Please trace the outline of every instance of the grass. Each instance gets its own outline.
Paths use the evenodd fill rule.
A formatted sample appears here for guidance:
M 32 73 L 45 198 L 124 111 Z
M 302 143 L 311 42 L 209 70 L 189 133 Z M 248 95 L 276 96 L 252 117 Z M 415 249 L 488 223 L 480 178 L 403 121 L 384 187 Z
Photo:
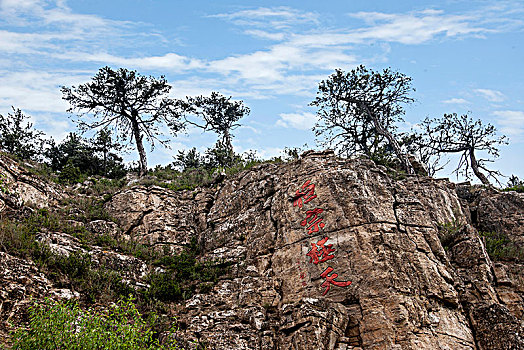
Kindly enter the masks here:
M 86 180 L 90 181 L 89 186 L 83 186 L 78 189 L 78 193 L 85 194 L 89 196 L 97 196 L 107 198 L 111 198 L 112 195 L 126 186 L 127 182 L 125 178 L 116 179 L 112 179 L 96 177 L 90 177 Z
M 111 217 L 104 207 L 106 200 L 111 198 L 106 196 L 102 198 L 90 196 L 84 197 L 76 197 L 64 199 L 60 204 L 61 207 L 60 214 L 70 220 L 78 221 L 86 224 L 92 221 L 98 220 L 102 220 L 115 222 L 115 219 Z
M 138 298 L 140 303 L 149 304 L 154 301 L 170 302 L 187 299 L 196 292 L 209 292 L 220 276 L 227 273 L 229 265 L 218 262 L 201 262 L 196 258 L 200 252 L 195 240 L 179 254 L 175 255 L 155 249 L 135 241 L 115 238 L 108 234 L 92 234 L 83 225 L 73 224 L 77 221 L 84 223 L 99 219 L 110 220 L 100 201 L 88 197 L 75 202 L 69 199 L 64 208 L 57 212 L 46 209 L 35 209 L 28 215 L 17 219 L 5 217 L 0 219 L 0 250 L 21 258 L 32 260 L 55 281 L 67 280 L 68 287 L 80 292 L 84 301 L 90 303 L 113 300 L 131 294 Z M 154 267 L 161 267 L 163 272 L 152 273 L 146 278 L 150 286 L 147 290 L 136 290 L 123 282 L 119 272 L 107 269 L 103 266 L 95 268 L 88 253 L 74 252 L 66 256 L 53 253 L 47 245 L 38 241 L 37 237 L 40 232 L 63 232 L 71 235 L 80 240 L 82 247 L 89 249 L 95 245 L 138 258 Z

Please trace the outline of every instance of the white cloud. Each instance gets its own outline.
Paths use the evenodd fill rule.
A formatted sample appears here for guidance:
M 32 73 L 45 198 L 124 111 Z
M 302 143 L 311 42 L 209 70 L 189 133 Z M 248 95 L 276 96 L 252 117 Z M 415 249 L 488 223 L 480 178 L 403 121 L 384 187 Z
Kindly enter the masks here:
M 62 100 L 60 89 L 62 85 L 71 85 L 89 79 L 88 76 L 82 73 L 73 74 L 33 71 L 29 71 L 16 72 L 0 71 L 0 78 L 2 82 L 0 85 L 0 108 L 4 110 L 9 109 L 11 105 L 26 111 L 33 111 L 59 113 L 65 113 L 68 106 L 66 102 Z
M 439 37 L 457 38 L 472 35 L 477 36 L 492 32 L 496 30 L 487 26 L 478 25 L 482 18 L 477 14 L 457 15 L 446 14 L 442 11 L 427 10 L 398 14 L 391 14 L 375 12 L 361 12 L 348 14 L 349 16 L 363 20 L 368 26 L 346 30 L 319 30 L 315 33 L 297 34 L 290 40 L 296 45 L 321 48 L 323 47 L 356 44 L 366 44 L 372 42 L 395 42 L 410 45 L 424 43 Z
M 258 134 L 262 134 L 262 132 L 258 129 L 255 128 L 251 126 L 245 125 L 241 125 L 241 126 L 237 128 L 237 130 L 246 129 L 244 130 L 249 130 L 253 133 Z
M 499 117 L 497 123 L 502 126 L 500 131 L 505 134 L 511 136 L 524 136 L 524 111 L 504 110 L 499 110 L 492 113 L 498 117 Z
M 266 31 L 260 30 L 247 30 L 243 33 L 250 35 L 264 39 L 272 40 L 276 41 L 280 41 L 284 39 L 286 35 L 282 32 L 278 33 L 274 33 Z
M 103 18 L 95 15 L 77 14 L 65 5 L 64 1 L 10 0 L 0 0 L 0 22 L 10 25 L 10 30 L 0 30 L 0 52 L 28 54 L 28 53 L 45 55 L 56 54 L 67 54 L 72 48 L 81 47 L 87 52 L 92 52 L 111 43 L 111 47 L 118 45 L 135 45 L 145 34 L 135 34 L 135 42 L 131 43 L 124 39 L 123 33 L 133 27 L 142 27 L 142 24 L 123 21 L 116 21 Z
M 484 89 L 475 89 L 474 91 L 481 96 L 491 102 L 502 102 L 505 98 L 504 94 L 501 92 L 496 90 Z
M 454 15 L 446 14 L 442 11 L 432 10 L 426 10 L 400 14 L 389 14 L 373 12 L 361 12 L 350 15 L 357 18 L 362 19 L 367 23 L 372 25 L 368 28 L 359 29 L 354 32 L 356 40 L 376 40 L 392 42 L 399 42 L 405 44 L 419 44 L 433 39 L 438 35 L 443 35 L 447 37 L 454 37 L 475 34 L 485 33 L 490 31 L 490 29 L 476 25 L 478 18 L 471 15 Z
M 302 113 L 283 113 L 279 114 L 280 118 L 276 123 L 277 127 L 278 126 L 289 128 L 293 128 L 301 130 L 311 130 L 317 121 L 317 115 L 309 112 L 304 112 Z
M 37 117 L 33 117 L 33 119 L 36 119 L 35 128 L 43 131 L 47 136 L 51 136 L 56 142 L 62 141 L 71 131 L 75 129 L 72 122 L 67 118 L 64 114 L 60 115 L 49 113 L 39 113 Z
M 359 45 L 377 42 L 381 45 L 385 45 L 383 54 L 387 53 L 389 43 L 395 42 L 410 45 L 421 44 L 441 37 L 458 38 L 483 35 L 494 31 L 508 21 L 501 19 L 488 23 L 481 12 L 474 12 L 458 15 L 435 10 L 416 11 L 405 13 L 358 12 L 348 15 L 364 21 L 365 26 L 346 29 L 333 29 L 322 24 L 320 16 L 314 13 L 302 12 L 286 7 L 258 8 L 211 16 L 228 20 L 237 25 L 245 28 L 245 34 L 280 42 L 267 48 L 242 55 L 232 55 L 228 57 L 208 62 L 206 69 L 225 76 L 252 91 L 257 90 L 263 96 L 281 94 L 283 89 L 266 89 L 270 86 L 281 85 L 292 89 L 285 89 L 287 93 L 301 94 L 305 92 L 302 83 L 294 86 L 291 81 L 296 82 L 293 76 L 319 75 L 320 70 L 328 72 L 340 67 L 350 69 L 366 60 L 358 56 Z M 319 79 L 306 88 L 306 93 L 310 95 Z M 458 103 L 458 98 L 447 103 Z M 504 10 L 498 9 L 498 14 Z
M 175 53 L 168 53 L 162 56 L 137 57 L 133 58 L 126 58 L 113 55 L 106 53 L 102 53 L 88 54 L 80 52 L 68 52 L 70 53 L 60 55 L 60 58 L 77 61 L 90 62 L 96 62 L 130 68 L 167 70 L 177 72 L 194 69 L 201 68 L 205 65 L 202 61 L 179 55 Z
M 288 29 L 301 24 L 319 23 L 318 15 L 312 12 L 306 12 L 297 10 L 289 7 L 282 6 L 280 7 L 267 8 L 263 7 L 253 9 L 243 10 L 231 13 L 212 15 L 208 17 L 224 18 L 230 21 L 237 25 L 257 27 L 267 27 L 275 29 Z
M 504 28 L 511 21 L 498 15 L 509 9 L 500 7 L 489 13 L 494 18 L 488 22 L 486 13 L 474 12 L 457 15 L 434 10 L 418 11 L 403 13 L 358 12 L 349 15 L 363 22 L 359 27 L 333 29 L 318 13 L 302 11 L 288 7 L 262 7 L 209 16 L 226 20 L 239 26 L 245 34 L 269 40 L 271 44 L 243 54 L 230 54 L 226 57 L 210 60 L 189 57 L 175 52 L 146 56 L 131 54 L 124 56 L 118 54 L 123 48 L 133 46 L 128 52 L 140 52 L 143 45 L 151 45 L 161 40 L 144 25 L 106 19 L 98 16 L 74 13 L 62 0 L 0 0 L 0 20 L 7 20 L 16 29 L 0 30 L 0 51 L 15 58 L 17 54 L 27 55 L 32 59 L 12 60 L 11 66 L 27 70 L 28 75 L 9 71 L 9 63 L 5 59 L 0 62 L 5 71 L 0 73 L 3 85 L 0 89 L 0 107 L 13 105 L 34 110 L 53 112 L 64 111 L 66 106 L 60 97 L 59 86 L 88 82 L 94 72 L 63 74 L 38 72 L 40 58 L 56 60 L 64 65 L 86 63 L 108 64 L 142 70 L 154 70 L 188 74 L 171 81 L 173 98 L 187 95 L 208 94 L 214 90 L 241 98 L 263 99 L 279 95 L 312 96 L 318 82 L 335 68 L 350 69 L 360 63 L 367 63 L 374 58 L 359 57 L 361 45 L 376 42 L 386 50 L 390 42 L 409 44 L 419 44 L 442 37 L 457 38 L 473 35 L 480 35 Z M 303 113 L 281 114 L 280 126 L 301 128 L 298 117 Z M 501 93 L 493 90 L 477 89 L 478 94 L 488 94 L 493 101 L 504 98 Z M 443 103 L 468 103 L 464 100 L 455 98 Z M 144 38 L 153 39 L 148 44 Z M 16 31 L 17 26 L 25 30 Z M 310 128 L 315 122 L 304 128 Z
M 318 70 L 322 70 L 331 71 L 338 67 L 356 66 L 358 59 L 354 54 L 347 53 L 345 49 L 339 48 L 325 48 L 325 50 L 314 50 L 290 43 L 286 43 L 275 45 L 268 50 L 258 51 L 248 54 L 228 57 L 224 59 L 209 62 L 207 69 L 211 71 L 219 73 L 226 76 L 233 74 L 239 79 L 243 80 L 249 84 L 259 84 L 267 86 L 277 82 L 281 82 L 292 78 L 296 71 L 308 72 L 310 74 L 318 74 Z M 281 91 L 275 91 L 278 95 Z
M 470 102 L 462 98 L 452 98 L 447 100 L 442 101 L 443 103 L 450 104 L 466 104 Z

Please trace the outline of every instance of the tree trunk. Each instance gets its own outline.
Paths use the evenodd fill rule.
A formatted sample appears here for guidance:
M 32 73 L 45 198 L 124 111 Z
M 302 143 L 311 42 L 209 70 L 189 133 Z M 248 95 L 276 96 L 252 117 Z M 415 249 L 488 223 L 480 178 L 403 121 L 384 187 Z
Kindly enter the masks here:
M 491 185 L 489 181 L 485 175 L 481 172 L 480 171 L 478 167 L 478 163 L 474 154 L 474 149 L 470 147 L 469 153 L 470 157 L 471 167 L 474 173 L 481 182 L 485 185 L 489 186 Z
M 108 175 L 107 172 L 107 152 L 104 148 L 103 153 L 103 176 L 107 176 Z
M 225 132 L 224 130 L 223 139 L 224 144 L 227 148 L 229 153 L 231 153 L 233 152 L 233 148 L 232 143 L 231 136 L 228 131 L 227 129 Z
M 140 135 L 140 131 L 138 121 L 135 119 L 131 121 L 132 125 L 133 133 L 135 140 L 139 157 L 139 176 L 141 177 L 147 174 L 147 159 L 145 150 L 142 141 L 144 136 Z
M 386 130 L 375 115 L 371 112 L 366 104 L 362 102 L 359 102 L 360 106 L 365 110 L 368 115 L 373 121 L 375 127 L 378 133 L 386 138 L 401 162 L 403 166 L 407 173 L 412 175 L 416 173 L 411 163 L 406 155 L 402 152 L 399 144 L 390 132 Z

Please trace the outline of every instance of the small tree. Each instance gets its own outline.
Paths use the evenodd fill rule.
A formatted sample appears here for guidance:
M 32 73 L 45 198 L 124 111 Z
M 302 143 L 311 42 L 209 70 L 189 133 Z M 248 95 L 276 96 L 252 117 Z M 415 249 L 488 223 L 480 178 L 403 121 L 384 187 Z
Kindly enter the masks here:
M 488 178 L 490 177 L 498 181 L 496 177 L 502 174 L 496 170 L 491 170 L 486 167 L 486 162 L 492 162 L 492 159 L 478 159 L 475 152 L 483 151 L 497 159 L 499 155 L 498 145 L 507 144 L 508 142 L 505 136 L 496 137 L 496 128 L 490 124 L 484 125 L 481 120 L 474 120 L 466 114 L 459 116 L 455 113 L 445 115 L 439 119 L 426 118 L 421 124 L 421 128 L 419 141 L 419 147 L 427 149 L 430 154 L 438 158 L 443 154 L 448 153 L 460 153 L 459 163 L 453 172 L 462 174 L 469 179 L 471 178 L 471 172 L 485 185 L 490 185 Z M 487 176 L 482 172 L 486 172 Z
M 524 181 L 520 180 L 516 175 L 511 175 L 507 184 L 507 187 L 502 190 L 507 191 L 515 191 L 520 193 L 524 193 Z
M 516 175 L 511 175 L 507 183 L 507 187 L 511 188 L 512 187 L 520 187 L 524 186 L 524 181 L 520 180 Z
M 43 150 L 44 141 L 43 138 L 44 133 L 40 131 L 33 129 L 33 124 L 27 121 L 29 117 L 24 115 L 20 109 L 16 109 L 12 107 L 14 113 L 10 113 L 6 116 L 0 115 L 0 149 L 25 160 L 39 160 Z
M 147 172 L 147 160 L 143 140 L 144 136 L 154 149 L 155 141 L 167 146 L 167 140 L 163 139 L 159 127 L 166 124 L 174 135 L 183 128 L 183 124 L 179 120 L 183 111 L 181 102 L 166 97 L 171 88 L 163 75 L 159 78 L 143 76 L 136 72 L 121 68 L 116 71 L 107 66 L 100 69 L 91 82 L 70 88 L 62 87 L 63 99 L 69 102 L 71 106 L 67 111 L 72 113 L 76 111 L 80 118 L 76 120 L 81 131 L 100 128 L 113 127 L 117 132 L 118 137 L 130 143 L 135 143 L 139 156 L 139 171 L 141 176 Z
M 68 162 L 73 166 L 79 169 L 80 172 L 92 174 L 98 166 L 98 159 L 95 158 L 85 139 L 75 133 L 69 133 L 67 137 L 58 145 L 55 144 L 54 140 L 50 142 L 50 147 L 46 150 L 45 155 L 49 160 L 49 164 L 54 171 L 62 171 Z
M 113 152 L 121 149 L 119 144 L 113 142 L 108 131 L 102 129 L 91 139 L 86 139 L 79 135 L 71 132 L 64 140 L 57 145 L 54 141 L 49 142 L 49 146 L 45 152 L 45 155 L 48 160 L 50 166 L 53 170 L 63 172 L 66 167 L 69 173 L 73 169 L 86 176 L 95 175 L 105 176 L 111 178 L 117 178 L 125 175 L 125 171 L 122 158 Z
M 205 166 L 205 161 L 204 157 L 200 155 L 195 146 L 186 153 L 185 150 L 179 150 L 174 162 L 172 163 L 176 166 L 181 167 L 183 172 L 189 169 L 193 169 Z
M 381 158 L 384 153 L 394 153 L 400 161 L 404 169 L 410 174 L 414 174 L 414 170 L 408 158 L 397 141 L 395 133 L 396 129 L 395 123 L 401 121 L 404 110 L 401 104 L 410 103 L 414 101 L 408 94 L 414 90 L 411 86 L 411 79 L 403 74 L 386 69 L 381 72 L 370 71 L 361 65 L 347 74 L 339 69 L 326 80 L 322 81 L 319 85 L 316 99 L 310 104 L 319 107 L 318 114 L 319 120 L 313 129 L 317 137 L 323 137 L 322 145 L 335 148 L 348 155 L 363 153 L 373 159 Z
M 122 162 L 123 159 L 114 152 L 120 152 L 123 148 L 121 144 L 113 140 L 110 131 L 107 129 L 101 129 L 90 141 L 90 147 L 101 160 L 102 166 L 100 170 L 99 168 L 98 174 L 108 177 L 118 177 L 125 172 Z
M 243 101 L 231 101 L 232 96 L 228 98 L 216 92 L 212 92 L 209 97 L 200 96 L 187 98 L 187 107 L 190 111 L 203 119 L 203 124 L 198 123 L 187 120 L 190 124 L 206 130 L 210 130 L 218 134 L 220 139 L 216 146 L 222 148 L 228 155 L 223 159 L 228 159 L 233 157 L 232 135 L 231 131 L 241 125 L 237 123 L 243 116 L 250 114 L 250 109 L 243 105 Z M 223 166 L 227 166 L 227 164 L 220 164 Z

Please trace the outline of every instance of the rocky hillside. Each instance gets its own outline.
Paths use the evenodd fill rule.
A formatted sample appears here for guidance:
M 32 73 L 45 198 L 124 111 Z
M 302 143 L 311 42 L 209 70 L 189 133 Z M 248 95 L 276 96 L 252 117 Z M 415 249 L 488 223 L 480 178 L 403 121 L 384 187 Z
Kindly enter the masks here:
M 524 194 L 503 192 L 423 177 L 396 175 L 368 160 L 342 160 L 329 153 L 308 152 L 296 162 L 260 165 L 205 188 L 188 191 L 174 191 L 154 186 L 129 186 L 100 200 L 104 215 L 82 215 L 68 221 L 67 229 L 48 227 L 34 236 L 55 254 L 70 257 L 81 253 L 89 256 L 91 268 L 117 274 L 123 285 L 168 305 L 166 312 L 178 316 L 178 338 L 213 349 L 524 349 Z M 50 268 L 13 253 L 0 240 L 0 334 L 6 342 L 10 324 L 23 324 L 26 310 L 32 299 L 48 296 L 56 299 L 77 298 L 88 304 L 87 294 L 95 304 L 102 298 L 85 284 L 71 282 L 75 274 L 64 277 L 49 274 Z M 7 158 L 2 157 L 0 164 L 4 188 L 1 204 L 3 217 L 20 218 L 47 207 L 64 212 L 66 202 L 78 197 L 76 193 L 38 179 Z M 179 268 L 194 257 L 196 264 L 191 274 L 184 274 Z M 182 278 L 182 283 L 165 279 L 166 270 Z M 125 249 L 123 244 L 106 244 L 110 242 L 133 242 L 135 249 Z M 162 257 L 154 261 L 147 256 L 155 251 Z M 116 291 L 115 285 L 105 283 L 105 290 Z M 137 252 L 137 247 L 146 247 L 149 253 Z

